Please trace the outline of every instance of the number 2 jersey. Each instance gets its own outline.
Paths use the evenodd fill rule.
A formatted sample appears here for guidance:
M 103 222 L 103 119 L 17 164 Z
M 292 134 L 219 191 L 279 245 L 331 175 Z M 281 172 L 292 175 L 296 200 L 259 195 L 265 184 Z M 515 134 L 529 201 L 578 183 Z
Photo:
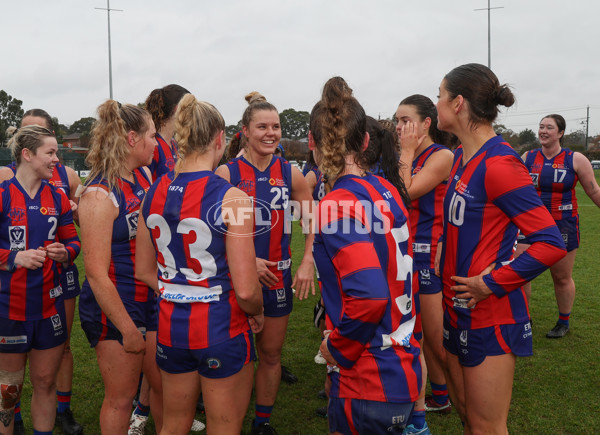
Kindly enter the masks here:
M 527 321 L 529 317 L 527 302 L 521 286 L 536 277 L 566 254 L 564 243 L 555 223 L 534 189 L 529 175 L 520 158 L 501 136 L 496 136 L 486 142 L 463 167 L 463 146 L 457 148 L 444 202 L 444 240 L 441 259 L 443 284 L 443 299 L 446 318 L 453 327 L 461 329 L 475 329 L 504 324 L 512 324 Z M 495 270 L 482 278 L 493 294 L 472 308 L 467 308 L 467 300 L 456 298 L 456 292 L 449 288 L 455 284 L 451 276 L 470 277 L 477 276 L 495 262 Z M 531 242 L 530 248 L 514 260 L 513 254 L 518 228 Z
M 556 221 L 571 217 L 578 216 L 577 199 L 575 189 L 578 179 L 577 173 L 575 172 L 573 162 L 574 152 L 568 149 L 562 149 L 559 154 L 550 159 L 546 158 L 541 149 L 537 149 L 528 152 L 525 161 L 525 165 L 529 171 L 533 183 L 543 203 Z
M 337 179 L 332 191 L 319 203 L 318 230 L 314 244 L 314 258 L 322 284 L 322 296 L 332 331 L 328 338 L 328 349 L 338 363 L 339 372 L 332 372 L 330 397 L 352 398 L 395 403 L 412 402 L 417 399 L 421 382 L 421 368 L 419 360 L 419 346 L 413 334 L 416 316 L 412 291 L 412 253 L 406 209 L 396 189 L 383 178 L 369 174 L 364 177 L 347 175 Z
M 1 205 L 0 216 L 0 263 L 13 262 L 17 252 L 44 247 L 55 242 L 64 244 L 69 255 L 69 264 L 73 261 L 80 251 L 80 243 L 73 222 L 70 202 L 64 192 L 52 186 L 44 179 L 34 199 L 29 196 L 15 177 L 0 184 Z M 58 266 L 56 262 L 47 258 L 40 269 L 32 270 L 19 266 L 12 272 L 0 270 L 0 317 L 21 321 L 47 318 L 57 313 L 56 305 L 63 303 Z
M 411 202 L 410 218 L 411 228 L 411 233 L 413 240 L 414 270 L 429 269 L 434 268 L 435 264 L 435 257 L 437 250 L 438 241 L 442 233 L 443 223 L 443 199 L 445 194 L 447 181 L 443 181 L 432 190 Z M 429 158 L 436 152 L 447 148 L 441 145 L 433 144 L 427 148 L 413 161 L 412 168 L 412 176 L 416 175 L 424 166 Z
M 277 262 L 277 266 L 269 267 L 270 271 L 277 277 L 278 282 L 269 288 L 263 285 L 263 290 L 271 290 L 291 287 L 291 252 L 290 247 L 291 221 L 289 200 L 292 187 L 292 179 L 291 164 L 279 156 L 273 156 L 270 165 L 263 171 L 259 171 L 242 156 L 227 163 L 230 175 L 230 183 L 244 192 L 253 199 L 255 218 L 255 226 L 254 241 L 256 257 L 270 261 Z
M 233 186 L 211 171 L 179 173 L 174 180 L 174 173 L 170 173 L 160 178 L 149 190 L 143 206 L 142 213 L 157 252 L 158 274 L 158 284 L 160 291 L 158 340 L 162 345 L 190 349 L 202 349 L 228 340 L 250 329 L 246 315 L 238 305 L 230 276 L 226 253 L 227 227 L 223 220 L 222 212 L 223 198 Z

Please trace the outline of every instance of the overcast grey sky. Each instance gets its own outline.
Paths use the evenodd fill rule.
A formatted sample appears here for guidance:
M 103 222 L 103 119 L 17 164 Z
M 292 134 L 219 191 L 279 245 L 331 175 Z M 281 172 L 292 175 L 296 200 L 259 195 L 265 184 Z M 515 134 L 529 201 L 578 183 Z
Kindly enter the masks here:
M 440 80 L 455 66 L 471 62 L 487 63 L 487 11 L 473 11 L 487 6 L 487 0 L 215 0 L 110 0 L 110 7 L 124 11 L 111 13 L 113 81 L 114 98 L 123 103 L 142 103 L 152 89 L 171 83 L 183 85 L 200 99 L 211 102 L 221 111 L 227 124 L 237 124 L 246 105 L 244 94 L 257 89 L 281 111 L 287 108 L 310 111 L 329 76 L 344 76 L 369 115 L 390 118 L 401 99 L 417 92 L 436 100 Z M 530 127 L 535 133 L 542 115 L 556 111 L 567 119 L 567 132 L 581 129 L 590 105 L 590 135 L 600 134 L 600 63 L 598 59 L 600 2 L 596 0 L 492 0 L 491 6 L 504 8 L 491 10 L 492 68 L 501 81 L 512 85 L 518 104 L 503 112 L 498 121 L 517 132 Z M 0 71 L 0 89 L 23 101 L 23 109 L 41 107 L 67 125 L 85 116 L 95 116 L 96 107 L 109 97 L 107 18 L 105 0 L 1 0 L 0 6 L 3 67 Z

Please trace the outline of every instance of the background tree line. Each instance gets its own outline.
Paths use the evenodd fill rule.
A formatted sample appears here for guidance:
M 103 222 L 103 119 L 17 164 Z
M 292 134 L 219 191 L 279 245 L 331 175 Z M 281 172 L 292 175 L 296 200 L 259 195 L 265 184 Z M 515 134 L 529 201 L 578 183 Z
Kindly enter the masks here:
M 291 107 L 279 113 L 282 133 L 282 144 L 286 152 L 286 159 L 304 161 L 308 150 L 306 141 L 308 136 L 310 114 L 306 111 L 297 111 Z M 8 139 L 6 132 L 8 127 L 18 125 L 24 113 L 22 101 L 9 95 L 5 90 L 0 90 L 0 146 L 6 146 Z M 519 153 L 539 147 L 536 133 L 530 129 L 525 129 L 517 133 L 501 124 L 495 124 L 495 130 Z M 53 126 L 59 143 L 63 143 L 63 137 L 75 133 L 80 134 L 80 142 L 82 146 L 87 147 L 95 118 L 91 117 L 84 117 L 74 122 L 68 126 L 59 122 L 57 118 L 53 116 Z M 592 160 L 600 159 L 600 152 L 597 145 L 600 141 L 600 136 L 593 138 L 589 143 L 593 145 L 589 151 L 584 151 L 585 135 L 584 130 L 578 130 L 565 135 L 563 142 L 564 147 L 585 153 Z M 229 138 L 242 129 L 241 119 L 238 123 L 226 126 L 226 134 Z M 143 106 L 143 102 L 138 105 Z

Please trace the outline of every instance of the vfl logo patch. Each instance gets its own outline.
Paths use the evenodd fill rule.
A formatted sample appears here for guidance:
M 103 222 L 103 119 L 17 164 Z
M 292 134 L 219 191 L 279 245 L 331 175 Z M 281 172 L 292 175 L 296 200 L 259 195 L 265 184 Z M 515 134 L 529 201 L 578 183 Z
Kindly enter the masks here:
M 563 239 L 563 240 L 565 244 L 569 244 L 568 243 L 569 238 L 567 233 L 563 233 L 561 234 Z
M 447 329 L 443 328 L 443 337 L 445 340 L 449 340 L 449 331 Z
M 286 296 L 285 289 L 283 288 L 281 289 L 276 289 L 277 297 L 277 301 L 278 303 L 287 301 L 286 300 Z
M 206 361 L 209 369 L 217 369 L 221 368 L 221 364 L 222 365 L 220 360 L 216 358 L 208 358 Z
M 137 210 L 133 212 L 126 215 L 126 219 L 128 227 L 129 233 L 129 240 L 131 240 L 135 238 L 137 234 L 138 223 L 139 215 L 139 210 Z
M 9 226 L 8 230 L 9 232 L 10 247 L 11 251 L 24 251 L 26 248 L 26 237 L 25 226 Z
M 62 323 L 59 314 L 56 314 L 51 317 L 52 324 L 55 331 L 61 330 L 62 328 Z
M 421 269 L 420 271 L 421 279 L 425 280 L 429 280 L 431 278 L 430 275 L 430 270 L 428 269 Z
M 460 334 L 460 338 L 459 336 L 461 346 L 467 346 L 468 342 L 468 332 L 467 330 L 463 330 Z
M 74 273 L 75 272 L 70 271 L 66 273 L 67 284 L 70 286 L 75 284 Z

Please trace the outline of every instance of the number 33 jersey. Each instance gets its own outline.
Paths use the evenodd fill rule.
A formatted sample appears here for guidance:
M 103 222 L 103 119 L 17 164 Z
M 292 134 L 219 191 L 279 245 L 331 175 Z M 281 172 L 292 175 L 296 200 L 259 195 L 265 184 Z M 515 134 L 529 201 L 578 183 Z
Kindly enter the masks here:
M 175 179 L 172 172 L 164 176 L 149 189 L 142 210 L 142 215 L 151 233 L 151 238 L 157 252 L 158 274 L 160 292 L 158 341 L 167 346 L 195 349 L 199 349 L 220 343 L 248 330 L 249 326 L 246 315 L 238 305 L 232 286 L 226 254 L 227 227 L 222 214 L 223 199 L 228 190 L 232 188 L 231 184 L 210 171 L 179 173 Z

